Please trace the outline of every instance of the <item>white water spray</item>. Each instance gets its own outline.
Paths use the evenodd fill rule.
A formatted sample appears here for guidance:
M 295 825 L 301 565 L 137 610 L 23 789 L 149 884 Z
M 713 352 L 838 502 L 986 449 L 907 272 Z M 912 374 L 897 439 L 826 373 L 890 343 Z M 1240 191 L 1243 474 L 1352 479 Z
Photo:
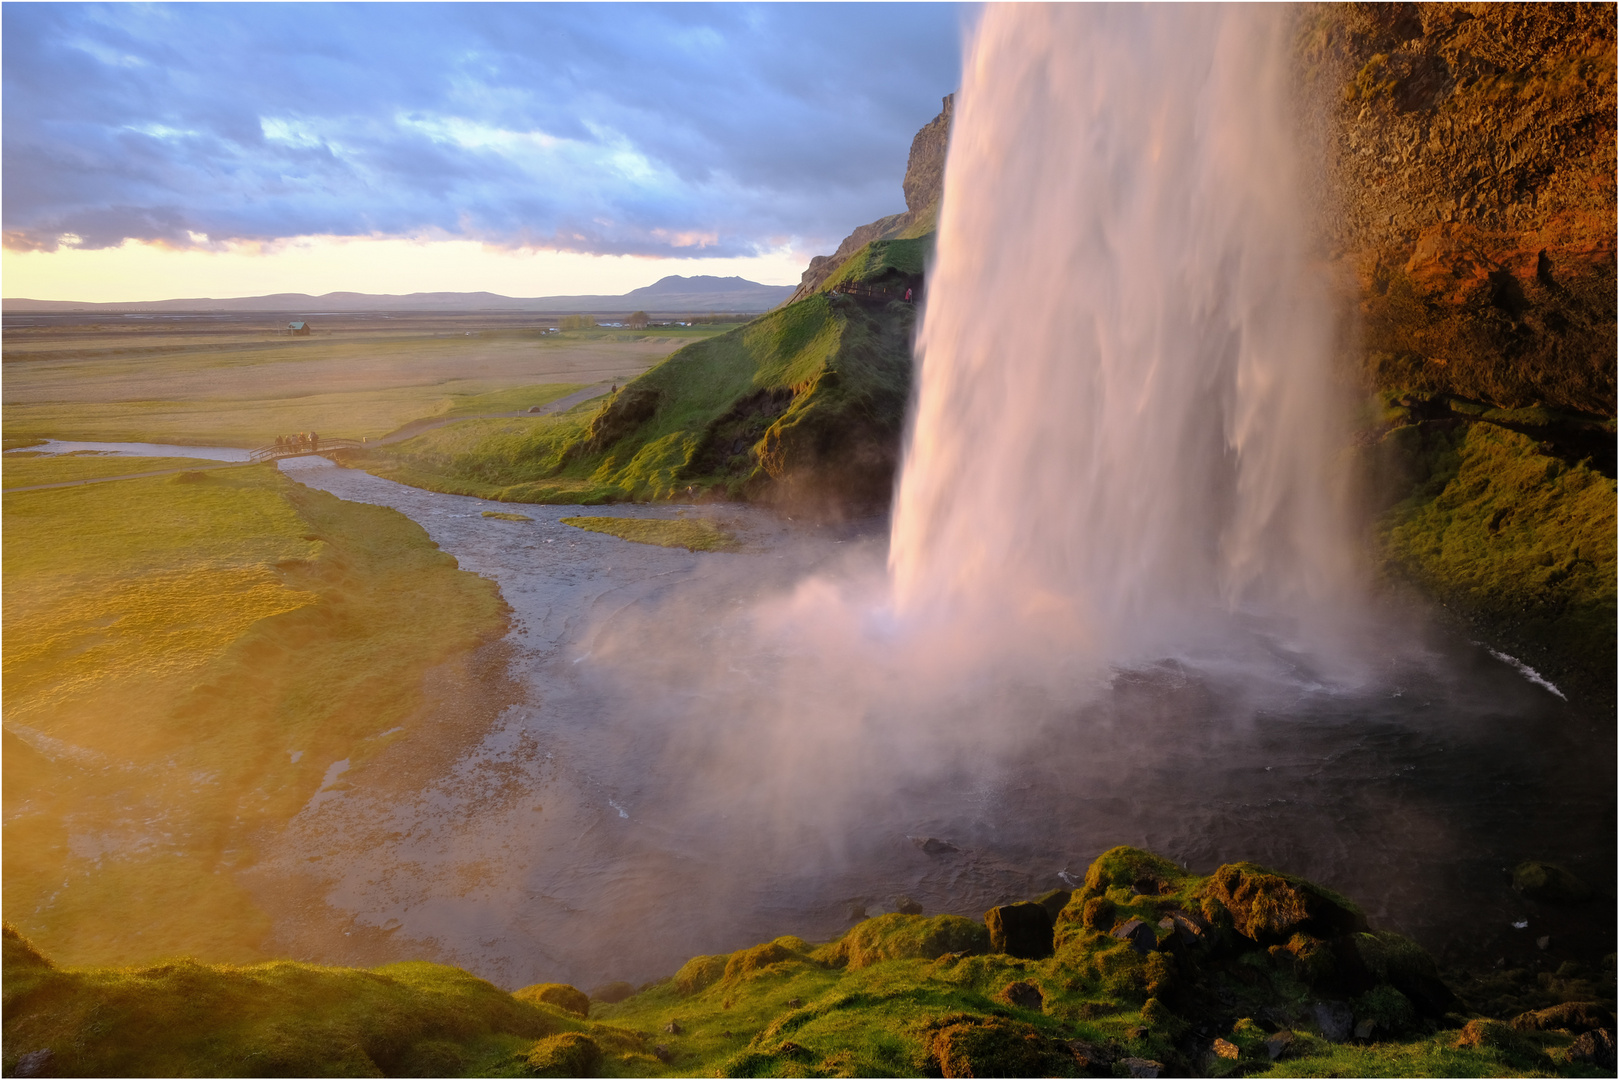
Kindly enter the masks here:
M 1347 533 L 1332 490 L 1334 430 L 1328 383 L 1331 316 L 1307 257 L 1300 163 L 1290 116 L 1286 18 L 1273 9 L 1195 6 L 1018 5 L 987 11 L 968 57 L 948 162 L 935 265 L 929 283 L 914 422 L 896 501 L 890 562 L 899 610 L 920 622 L 971 627 L 986 638 L 1038 639 L 1066 653 L 1120 660 L 1173 639 L 1210 612 L 1251 612 L 1307 620 L 1339 608 L 1348 578 Z

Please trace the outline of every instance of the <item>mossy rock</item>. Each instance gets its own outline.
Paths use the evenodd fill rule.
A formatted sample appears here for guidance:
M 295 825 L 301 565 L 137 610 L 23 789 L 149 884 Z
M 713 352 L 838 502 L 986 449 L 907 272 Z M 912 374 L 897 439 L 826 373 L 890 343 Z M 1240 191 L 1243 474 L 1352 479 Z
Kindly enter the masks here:
M 795 937 L 786 937 L 733 953 L 726 962 L 723 977 L 725 983 L 730 984 L 753 978 L 770 970 L 778 965 L 796 963 L 809 963 L 807 943 Z
M 1365 930 L 1365 918 L 1357 906 L 1342 896 L 1298 877 L 1278 873 L 1250 863 L 1221 865 L 1203 884 L 1203 895 L 1216 899 L 1229 912 L 1236 932 L 1256 942 L 1282 942 L 1301 930 L 1320 937 L 1334 937 Z
M 1182 886 L 1191 875 L 1171 861 L 1146 851 L 1126 846 L 1119 846 L 1105 852 L 1095 860 L 1087 870 L 1084 887 L 1077 895 L 1081 900 L 1104 896 L 1110 888 L 1120 888 L 1147 894 L 1170 894 Z
M 680 994 L 688 996 L 698 993 L 717 982 L 725 976 L 728 957 L 723 955 L 699 955 L 687 961 L 674 976 L 674 986 Z
M 932 960 L 950 953 L 985 953 L 990 947 L 990 933 L 983 924 L 955 915 L 924 916 L 893 913 L 868 919 L 855 926 L 840 940 L 815 952 L 814 959 L 828 966 L 857 970 L 883 961 L 920 959 Z
M 528 1068 L 534 1075 L 549 1077 L 593 1077 L 599 1074 L 603 1052 L 593 1039 L 578 1032 L 565 1032 L 539 1040 L 534 1044 L 525 1059 Z
M 1426 950 L 1410 939 L 1393 932 L 1380 931 L 1358 933 L 1354 938 L 1356 949 L 1371 978 L 1396 988 L 1410 1000 L 1422 1014 L 1438 1019 L 1458 1005 L 1457 998 L 1441 980 L 1436 963 Z
M 925 1030 L 923 1070 L 928 1074 L 945 1077 L 1055 1077 L 1079 1075 L 1078 1061 L 1066 1047 L 1029 1024 L 991 1016 L 956 1014 L 930 1023 Z
M 513 996 L 523 1001 L 547 1004 L 582 1017 L 588 1016 L 590 999 L 587 995 L 568 984 L 542 983 L 522 988 L 514 992 Z
M 1549 1064 L 1544 1055 L 1534 1043 L 1507 1023 L 1489 1018 L 1476 1018 L 1467 1022 L 1453 1044 L 1456 1049 L 1479 1049 L 1496 1051 L 1508 1064 L 1520 1067 L 1543 1063 Z
M 1591 899 L 1593 892 L 1587 884 L 1567 870 L 1554 864 L 1537 861 L 1525 861 L 1513 869 L 1513 888 L 1529 899 L 1549 903 L 1578 903 Z
M 1614 1013 L 1607 1007 L 1597 1002 L 1565 1002 L 1552 1007 L 1520 1014 L 1511 1021 L 1511 1026 L 1518 1031 L 1547 1031 L 1564 1030 L 1574 1033 L 1603 1029 L 1613 1030 L 1615 1023 Z
M 1354 1013 L 1358 1021 L 1372 1020 L 1376 1025 L 1374 1031 L 1376 1036 L 1397 1035 L 1410 1031 L 1418 1021 L 1417 1011 L 1411 1000 L 1395 987 L 1384 984 L 1376 987 L 1354 1000 Z

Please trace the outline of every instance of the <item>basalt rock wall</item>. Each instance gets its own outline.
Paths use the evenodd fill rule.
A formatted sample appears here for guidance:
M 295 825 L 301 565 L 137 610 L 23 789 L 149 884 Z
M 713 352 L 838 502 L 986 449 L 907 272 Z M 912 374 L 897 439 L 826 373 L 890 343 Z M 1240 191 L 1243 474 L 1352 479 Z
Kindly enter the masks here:
M 1321 215 L 1322 238 L 1359 313 L 1355 352 L 1368 387 L 1451 395 L 1509 409 L 1535 405 L 1612 418 L 1615 408 L 1615 9 L 1611 4 L 1399 4 L 1331 5 L 1306 9 L 1299 26 L 1299 56 L 1329 116 L 1321 137 L 1324 179 L 1332 195 Z

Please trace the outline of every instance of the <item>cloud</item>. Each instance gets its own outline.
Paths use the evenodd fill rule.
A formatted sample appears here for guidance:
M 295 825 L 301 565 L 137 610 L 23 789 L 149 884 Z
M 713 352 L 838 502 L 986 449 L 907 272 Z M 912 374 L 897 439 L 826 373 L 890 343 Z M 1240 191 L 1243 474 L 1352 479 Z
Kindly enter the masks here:
M 3 9 L 5 238 L 12 250 L 55 250 L 72 233 L 84 249 L 111 247 L 130 239 L 180 246 L 296 237 L 449 234 L 504 247 L 546 247 L 603 254 L 743 256 L 784 246 L 827 248 L 858 223 L 904 208 L 899 185 L 911 137 L 957 83 L 965 8 L 934 5 L 114 5 L 5 5 Z

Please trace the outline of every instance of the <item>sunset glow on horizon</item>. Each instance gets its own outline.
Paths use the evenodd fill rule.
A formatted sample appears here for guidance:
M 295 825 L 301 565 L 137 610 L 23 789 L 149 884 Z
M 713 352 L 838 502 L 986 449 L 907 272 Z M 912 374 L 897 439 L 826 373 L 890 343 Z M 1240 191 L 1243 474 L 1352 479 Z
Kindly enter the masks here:
M 595 254 L 549 250 L 503 249 L 463 239 L 416 240 L 390 237 L 359 238 L 320 236 L 295 238 L 268 244 L 227 244 L 219 248 L 176 248 L 128 239 L 116 247 L 93 249 L 60 248 L 55 252 L 0 250 L 6 298 L 94 303 L 128 303 L 176 299 L 223 299 L 282 293 L 317 295 L 338 292 L 399 295 L 421 292 L 487 292 L 517 298 L 569 295 L 617 295 L 651 284 L 667 275 L 739 277 L 766 285 L 796 284 L 811 254 L 785 247 L 760 256 L 707 259 Z
M 766 285 L 796 284 L 811 256 L 830 253 L 855 225 L 906 209 L 900 183 L 912 137 L 959 82 L 960 34 L 975 8 L 946 5 L 853 5 L 838 12 L 802 5 L 159 4 L 106 6 L 59 3 L 4 8 L 4 296 L 20 299 L 113 302 L 341 291 L 380 294 L 486 291 L 513 297 L 622 294 L 670 275 L 740 277 Z

